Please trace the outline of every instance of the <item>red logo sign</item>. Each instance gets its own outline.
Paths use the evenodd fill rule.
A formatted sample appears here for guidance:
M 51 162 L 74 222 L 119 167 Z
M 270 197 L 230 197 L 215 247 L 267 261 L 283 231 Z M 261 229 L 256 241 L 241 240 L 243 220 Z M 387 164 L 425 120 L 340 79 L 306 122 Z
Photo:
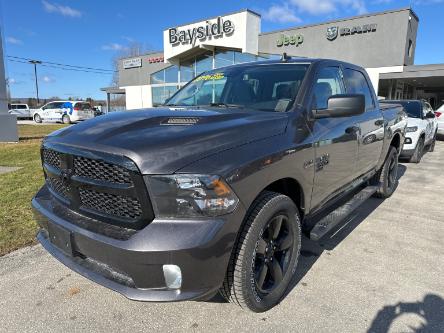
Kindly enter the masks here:
M 164 57 L 162 56 L 158 57 L 156 57 L 148 58 L 148 62 L 151 63 L 157 63 L 164 62 Z

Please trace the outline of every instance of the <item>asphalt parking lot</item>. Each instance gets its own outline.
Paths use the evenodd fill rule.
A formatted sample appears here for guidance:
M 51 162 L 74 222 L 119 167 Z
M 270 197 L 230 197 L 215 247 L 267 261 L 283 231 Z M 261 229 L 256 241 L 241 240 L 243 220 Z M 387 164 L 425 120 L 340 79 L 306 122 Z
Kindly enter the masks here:
M 180 331 L 184 330 L 205 331 L 329 332 L 444 332 L 444 212 L 442 201 L 444 194 L 444 178 L 442 174 L 444 162 L 444 142 L 437 142 L 435 152 L 426 154 L 420 164 L 400 164 L 400 184 L 394 195 L 388 200 L 371 199 L 361 207 L 335 235 L 318 243 L 304 240 L 300 262 L 292 289 L 280 305 L 268 312 L 260 314 L 246 312 L 217 298 L 207 302 L 159 303 L 141 303 L 128 300 L 118 294 L 92 283 L 67 269 L 38 246 L 23 249 L 0 258 L 0 332 L 119 331 Z

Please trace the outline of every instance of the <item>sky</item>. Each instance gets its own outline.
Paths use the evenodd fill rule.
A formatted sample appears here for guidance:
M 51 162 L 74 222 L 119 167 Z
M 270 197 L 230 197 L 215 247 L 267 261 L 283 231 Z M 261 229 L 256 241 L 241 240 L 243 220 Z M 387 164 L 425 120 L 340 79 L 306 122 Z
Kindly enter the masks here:
M 34 69 L 32 65 L 20 62 L 20 58 L 28 58 L 63 64 L 109 70 L 113 70 L 113 58 L 126 53 L 131 45 L 138 44 L 146 51 L 163 49 L 163 29 L 247 8 L 262 14 L 261 31 L 265 32 L 362 14 L 412 6 L 420 19 L 415 59 L 415 64 L 444 63 L 444 49 L 442 23 L 444 16 L 444 0 L 271 0 L 228 0 L 224 1 L 196 0 L 143 1 L 139 0 L 112 1 L 98 0 L 79 0 L 75 1 L 59 0 L 0 0 L 0 14 L 6 71 L 12 97 L 35 97 Z M 74 97 L 104 99 L 105 95 L 99 88 L 110 86 L 112 79 L 110 72 L 83 72 L 39 65 L 37 68 L 40 94 L 41 98 L 57 97 L 62 98 Z

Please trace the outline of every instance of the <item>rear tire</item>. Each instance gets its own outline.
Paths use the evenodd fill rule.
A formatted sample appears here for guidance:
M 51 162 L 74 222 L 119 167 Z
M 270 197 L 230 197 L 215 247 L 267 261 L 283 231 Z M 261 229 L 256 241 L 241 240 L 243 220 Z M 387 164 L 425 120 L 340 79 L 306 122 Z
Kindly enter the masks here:
M 277 305 L 284 295 L 295 272 L 299 255 L 301 240 L 301 230 L 298 209 L 292 200 L 287 196 L 273 192 L 263 192 L 255 201 L 246 217 L 246 221 L 241 231 L 232 253 L 223 285 L 220 290 L 220 294 L 227 300 L 253 312 L 264 312 Z
M 64 116 L 63 114 L 62 121 L 64 124 L 70 124 L 71 122 L 70 118 L 66 113 Z
M 39 114 L 35 114 L 34 117 L 34 121 L 37 123 L 42 123 L 42 119 L 40 115 Z
M 424 151 L 424 137 L 421 137 L 418 142 L 416 146 L 415 150 L 409 161 L 411 163 L 418 163 L 421 161 Z
M 383 166 L 379 172 L 375 176 L 373 183 L 380 186 L 374 196 L 381 198 L 387 198 L 391 196 L 395 190 L 398 184 L 398 179 L 397 175 L 398 169 L 398 152 L 395 147 L 391 146 L 390 148 Z

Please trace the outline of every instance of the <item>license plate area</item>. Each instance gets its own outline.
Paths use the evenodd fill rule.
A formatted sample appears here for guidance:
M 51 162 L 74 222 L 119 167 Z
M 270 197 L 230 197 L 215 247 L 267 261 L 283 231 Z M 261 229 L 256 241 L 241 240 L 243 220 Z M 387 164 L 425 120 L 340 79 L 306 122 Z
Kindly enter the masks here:
M 66 254 L 71 256 L 73 255 L 72 240 L 72 236 L 71 232 L 66 229 L 55 224 L 48 224 L 48 233 L 50 242 L 59 249 Z

